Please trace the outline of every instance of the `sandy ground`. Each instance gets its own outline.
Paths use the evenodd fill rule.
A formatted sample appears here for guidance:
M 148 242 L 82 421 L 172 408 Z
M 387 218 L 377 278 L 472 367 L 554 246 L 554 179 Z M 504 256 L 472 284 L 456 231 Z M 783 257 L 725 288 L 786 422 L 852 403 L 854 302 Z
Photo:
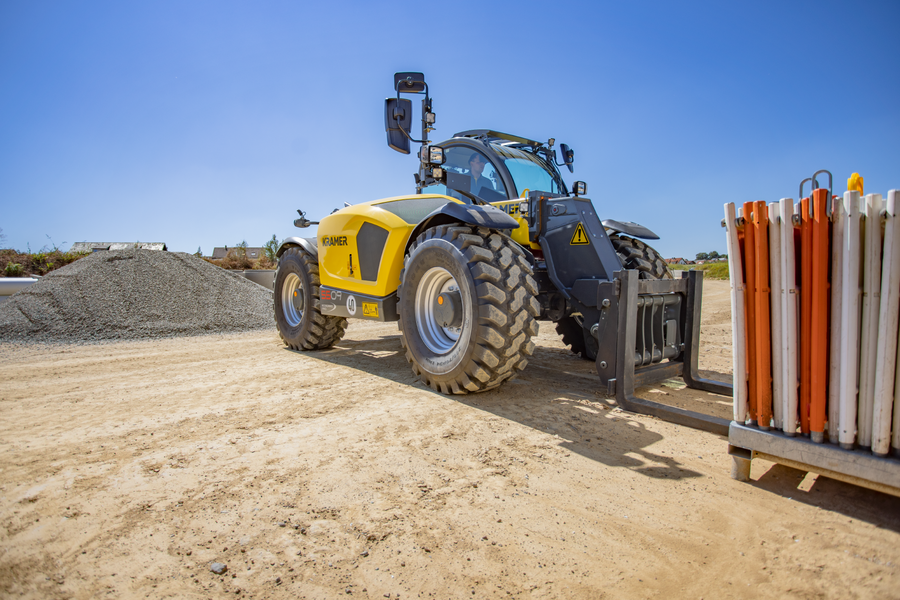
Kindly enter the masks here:
M 340 346 L 328 352 L 297 353 L 286 350 L 273 332 L 86 346 L 0 347 L 0 596 L 33 598 L 507 598 L 900 598 L 900 499 L 755 459 L 750 483 L 733 482 L 724 438 L 622 411 L 600 394 L 592 364 L 566 353 L 549 325 L 542 324 L 535 359 L 523 375 L 495 391 L 467 397 L 444 397 L 416 384 L 403 356 L 396 325 L 354 322 Z M 731 369 L 728 283 L 706 281 L 702 369 L 722 375 Z M 640 395 L 728 417 L 731 400 L 671 384 L 638 390 Z M 221 576 L 210 571 L 213 561 L 228 566 Z

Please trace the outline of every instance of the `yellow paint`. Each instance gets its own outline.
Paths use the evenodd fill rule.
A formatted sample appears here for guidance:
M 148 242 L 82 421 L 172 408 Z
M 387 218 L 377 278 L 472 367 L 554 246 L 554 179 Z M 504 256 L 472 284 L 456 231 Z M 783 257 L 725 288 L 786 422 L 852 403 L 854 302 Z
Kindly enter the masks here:
M 509 201 L 503 201 L 492 203 L 492 206 L 499 208 L 514 218 L 519 223 L 519 227 L 511 232 L 511 238 L 525 248 L 536 249 L 540 249 L 540 245 L 535 243 L 531 243 L 529 239 L 528 225 L 524 218 L 520 213 L 519 206 L 522 200 L 517 199 Z
M 441 198 L 449 202 L 462 203 L 458 199 L 435 194 L 423 194 L 394 197 L 363 203 L 344 208 L 322 219 L 317 232 L 317 242 L 321 285 L 354 293 L 378 297 L 384 297 L 396 291 L 400 282 L 400 273 L 403 267 L 403 254 L 410 235 L 418 223 L 408 223 L 392 213 L 382 209 L 377 205 L 396 201 Z M 378 272 L 376 281 L 364 281 L 360 279 L 359 256 L 357 245 L 357 233 L 366 221 L 389 231 Z M 512 232 L 512 238 L 526 248 L 540 248 L 540 245 L 529 243 L 527 223 L 518 212 L 519 199 L 492 204 L 515 218 L 520 226 Z
M 864 195 L 863 189 L 864 185 L 864 178 L 857 173 L 853 173 L 849 179 L 847 184 L 848 188 L 848 191 L 859 191 L 860 196 Z
M 449 202 L 460 202 L 456 199 L 433 194 L 400 196 L 363 203 L 344 208 L 322 219 L 317 232 L 317 244 L 319 256 L 320 282 L 325 286 L 360 294 L 383 297 L 393 293 L 398 288 L 403 264 L 403 253 L 410 234 L 417 224 L 409 224 L 399 217 L 376 206 L 383 203 L 410 199 L 445 198 Z M 378 272 L 376 281 L 364 281 L 360 279 L 359 256 L 357 245 L 357 234 L 366 221 L 389 231 Z
M 579 222 L 574 233 L 570 242 L 570 245 L 589 245 L 590 241 L 586 233 L 582 223 Z

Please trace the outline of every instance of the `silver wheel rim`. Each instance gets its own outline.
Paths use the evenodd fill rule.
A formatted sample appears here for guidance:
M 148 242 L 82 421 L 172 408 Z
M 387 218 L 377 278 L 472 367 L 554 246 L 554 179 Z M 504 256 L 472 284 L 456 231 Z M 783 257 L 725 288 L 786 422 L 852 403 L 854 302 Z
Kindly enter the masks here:
M 299 276 L 294 273 L 290 273 L 286 277 L 282 286 L 282 308 L 285 319 L 290 327 L 296 327 L 301 323 L 303 311 L 296 308 L 294 298 L 296 293 L 302 296 L 303 292 L 302 282 Z
M 433 267 L 426 272 L 418 284 L 415 299 L 415 314 L 416 324 L 422 340 L 428 349 L 439 355 L 446 354 L 455 346 L 461 334 L 461 328 L 444 327 L 439 324 L 434 312 L 434 306 L 439 295 L 446 292 L 458 290 L 459 286 L 449 271 L 440 267 Z

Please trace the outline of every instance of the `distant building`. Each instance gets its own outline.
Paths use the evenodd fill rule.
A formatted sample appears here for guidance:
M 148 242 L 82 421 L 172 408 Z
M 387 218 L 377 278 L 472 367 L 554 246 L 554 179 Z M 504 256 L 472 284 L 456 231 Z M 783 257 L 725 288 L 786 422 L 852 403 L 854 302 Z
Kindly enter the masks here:
M 247 258 L 251 260 L 256 260 L 265 255 L 265 249 L 261 247 L 248 247 L 245 249 Z M 225 258 L 230 250 L 234 250 L 236 247 L 215 247 L 211 257 L 213 259 L 221 259 Z
M 69 252 L 73 253 L 94 252 L 130 249 L 134 248 L 147 250 L 160 251 L 167 251 L 167 247 L 165 243 L 161 242 L 77 242 L 72 244 Z
M 683 265 L 688 264 L 686 260 L 684 258 L 678 257 L 676 258 L 671 258 L 665 259 L 666 263 L 669 264 Z

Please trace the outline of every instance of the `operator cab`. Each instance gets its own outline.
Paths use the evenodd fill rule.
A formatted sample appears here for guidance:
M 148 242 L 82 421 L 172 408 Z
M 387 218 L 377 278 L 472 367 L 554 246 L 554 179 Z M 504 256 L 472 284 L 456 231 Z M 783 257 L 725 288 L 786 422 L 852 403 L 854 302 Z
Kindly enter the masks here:
M 487 130 L 474 130 L 456 134 L 452 139 L 436 145 L 444 149 L 445 162 L 442 167 L 449 173 L 470 177 L 470 192 L 491 203 L 520 198 L 525 190 L 540 191 L 564 195 L 568 193 L 565 184 L 556 168 L 542 156 L 530 149 L 529 144 L 541 146 L 536 142 Z M 465 196 L 450 189 L 441 181 L 427 187 L 429 193 L 438 193 L 456 197 L 467 203 L 471 202 Z M 480 177 L 475 177 L 480 166 L 471 163 L 476 158 L 485 165 Z

